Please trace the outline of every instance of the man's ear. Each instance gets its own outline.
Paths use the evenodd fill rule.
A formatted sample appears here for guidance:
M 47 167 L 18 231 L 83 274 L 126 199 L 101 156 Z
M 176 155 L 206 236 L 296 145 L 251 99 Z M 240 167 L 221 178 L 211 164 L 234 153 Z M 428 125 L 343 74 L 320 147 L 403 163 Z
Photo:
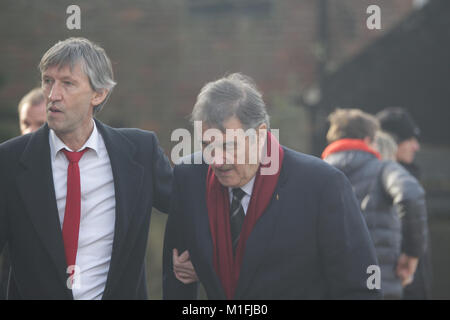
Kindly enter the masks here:
M 363 139 L 365 143 L 369 146 L 371 146 L 373 141 L 372 140 L 368 135 L 367 137 L 366 137 Z
M 267 124 L 263 123 L 257 129 L 258 145 L 259 149 L 259 153 L 260 155 L 265 144 L 267 136 Z
M 97 106 L 101 104 L 106 98 L 109 91 L 106 89 L 102 89 L 98 91 L 94 91 L 94 94 L 91 100 L 91 104 L 94 106 Z
M 263 124 L 260 124 L 256 131 L 257 131 L 258 136 L 264 138 L 264 142 L 265 140 L 266 134 L 268 130 L 267 129 L 267 124 L 265 123 L 261 123 Z
M 261 133 L 267 133 L 268 129 L 267 131 L 267 124 L 263 123 L 262 124 L 261 123 L 257 129 L 256 128 L 257 135 L 261 137 Z M 264 138 L 266 134 L 263 134 Z

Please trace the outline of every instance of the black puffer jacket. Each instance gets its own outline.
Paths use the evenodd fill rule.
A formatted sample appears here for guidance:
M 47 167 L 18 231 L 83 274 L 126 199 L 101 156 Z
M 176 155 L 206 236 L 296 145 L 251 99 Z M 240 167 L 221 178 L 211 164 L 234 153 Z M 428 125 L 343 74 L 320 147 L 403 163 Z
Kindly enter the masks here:
M 425 201 L 425 193 L 418 181 L 399 164 L 392 161 L 380 161 L 373 155 L 364 151 L 351 150 L 330 154 L 325 160 L 345 173 L 351 182 L 365 218 L 375 246 L 381 270 L 381 285 L 385 298 L 390 299 L 401 298 L 403 292 L 400 279 L 396 275 L 395 270 L 400 253 L 405 253 L 410 256 L 419 257 L 425 249 L 427 232 L 426 224 L 427 220 Z

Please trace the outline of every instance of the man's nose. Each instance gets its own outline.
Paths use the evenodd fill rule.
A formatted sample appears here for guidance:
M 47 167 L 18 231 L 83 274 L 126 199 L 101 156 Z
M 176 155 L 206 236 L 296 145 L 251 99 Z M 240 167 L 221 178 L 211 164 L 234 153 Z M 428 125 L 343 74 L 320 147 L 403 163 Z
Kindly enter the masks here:
M 60 100 L 61 98 L 61 88 L 60 86 L 56 81 L 52 86 L 49 93 L 47 98 L 48 98 L 49 101 L 53 101 Z

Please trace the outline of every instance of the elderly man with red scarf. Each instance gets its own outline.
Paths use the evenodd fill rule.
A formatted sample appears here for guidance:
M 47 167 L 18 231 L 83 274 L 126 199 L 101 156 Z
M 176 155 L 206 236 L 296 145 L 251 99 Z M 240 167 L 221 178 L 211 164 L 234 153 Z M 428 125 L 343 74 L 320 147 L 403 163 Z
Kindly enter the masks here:
M 269 119 L 262 96 L 250 78 L 240 74 L 234 74 L 207 84 L 201 90 L 191 116 L 192 121 L 201 121 L 203 153 L 194 155 L 182 164 L 175 166 L 171 208 L 166 228 L 163 263 L 163 298 L 168 299 L 196 299 L 198 282 L 191 283 L 183 273 L 174 269 L 174 259 L 178 258 L 176 253 L 187 249 L 195 271 L 209 299 L 376 299 L 381 297 L 381 290 L 369 285 L 370 269 L 378 263 L 370 236 L 349 181 L 341 172 L 317 158 L 296 152 L 280 145 L 269 129 Z M 240 140 L 238 132 L 246 133 Z

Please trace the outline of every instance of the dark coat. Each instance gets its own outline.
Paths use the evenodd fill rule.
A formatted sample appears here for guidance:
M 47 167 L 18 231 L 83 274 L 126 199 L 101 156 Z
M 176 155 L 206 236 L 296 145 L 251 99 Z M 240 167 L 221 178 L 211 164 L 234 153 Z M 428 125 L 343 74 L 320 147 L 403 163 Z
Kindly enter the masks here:
M 420 258 L 419 261 L 416 272 L 415 271 L 413 282 L 404 288 L 404 294 L 403 299 L 412 300 L 419 300 L 432 299 L 432 284 L 433 280 L 432 269 L 432 265 L 431 250 L 432 252 L 430 237 L 430 233 L 428 232 L 427 245 L 425 251 Z M 409 163 L 409 164 L 398 161 L 402 166 L 417 179 L 420 181 L 421 177 L 421 172 L 419 167 L 414 163 Z
M 247 241 L 239 279 L 234 299 L 374 299 L 382 297 L 380 291 L 367 289 L 367 266 L 378 264 L 372 242 L 349 181 L 342 173 L 319 159 L 284 148 L 285 154 L 278 182 L 270 204 L 255 225 Z M 213 249 L 205 196 L 207 167 L 205 163 L 198 165 L 179 165 L 175 167 L 172 204 L 168 220 L 165 238 L 163 264 L 163 295 L 165 299 L 196 299 L 196 284 L 184 285 L 174 277 L 172 269 L 172 248 L 189 249 L 192 262 L 209 299 L 225 299 L 225 293 L 213 266 Z
M 72 292 L 66 287 L 67 274 L 63 240 L 56 203 L 50 156 L 48 125 L 44 126 L 34 133 L 12 139 L 0 145 L 0 249 L 8 244 L 12 267 L 12 274 L 9 287 L 9 299 L 73 299 Z M 143 299 L 147 298 L 144 264 L 152 205 L 162 211 L 168 212 L 172 174 L 172 170 L 153 133 L 136 129 L 115 129 L 96 121 L 97 128 L 104 140 L 111 163 L 116 199 L 115 228 L 111 261 L 103 299 Z
M 382 282 L 382 289 L 386 298 L 401 298 L 403 290 L 400 279 L 396 275 L 396 266 L 400 254 L 405 253 L 410 256 L 419 257 L 425 251 L 427 231 L 427 218 L 425 202 L 425 193 L 418 181 L 399 164 L 392 161 L 380 161 L 372 154 L 362 151 L 351 150 L 331 154 L 325 160 L 342 171 L 349 179 L 353 186 L 357 198 L 362 207 L 364 216 L 377 252 L 378 259 L 381 268 Z

